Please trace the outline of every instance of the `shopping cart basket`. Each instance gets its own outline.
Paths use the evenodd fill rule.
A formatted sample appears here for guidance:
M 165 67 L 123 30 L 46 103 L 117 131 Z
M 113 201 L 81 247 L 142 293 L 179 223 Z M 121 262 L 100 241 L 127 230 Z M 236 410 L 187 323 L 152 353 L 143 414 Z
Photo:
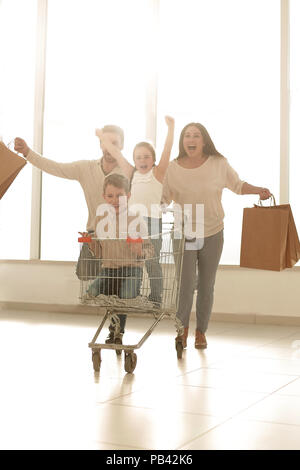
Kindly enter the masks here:
M 174 232 L 172 223 L 163 223 L 162 234 L 144 239 L 101 239 L 90 237 L 79 237 L 81 253 L 87 253 L 80 256 L 81 265 L 80 290 L 80 300 L 82 304 L 92 305 L 99 308 L 99 313 L 105 309 L 105 313 L 99 326 L 89 346 L 92 351 L 93 368 L 97 373 L 100 369 L 101 357 L 101 349 L 113 349 L 119 356 L 124 350 L 124 365 L 125 371 L 130 373 L 134 371 L 137 361 L 135 350 L 140 348 L 161 320 L 167 316 L 174 320 L 176 330 L 179 336 L 183 334 L 183 325 L 176 315 L 178 303 L 182 259 L 184 245 L 183 240 L 177 240 L 174 244 Z M 120 337 L 120 315 L 129 315 L 138 313 L 151 314 L 154 318 L 154 322 L 137 344 L 132 345 L 122 344 Z M 97 343 L 97 339 L 106 321 L 109 323 L 113 342 Z M 182 343 L 176 342 L 177 357 L 181 359 L 183 347 Z M 153 290 L 159 293 L 159 298 L 153 297 Z M 162 245 L 160 250 L 155 249 L 157 243 Z

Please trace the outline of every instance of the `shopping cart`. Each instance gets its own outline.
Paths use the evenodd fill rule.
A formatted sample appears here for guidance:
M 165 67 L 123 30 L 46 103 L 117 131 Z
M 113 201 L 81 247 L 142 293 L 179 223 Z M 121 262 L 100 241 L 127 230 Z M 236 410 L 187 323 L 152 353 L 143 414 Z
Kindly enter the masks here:
M 169 222 L 164 222 L 162 232 L 159 236 L 154 236 L 141 239 L 107 239 L 103 240 L 91 237 L 81 237 L 77 240 L 80 242 L 80 300 L 82 304 L 92 305 L 99 308 L 99 315 L 105 308 L 105 313 L 99 326 L 89 346 L 92 351 L 92 360 L 95 373 L 100 370 L 102 349 L 113 349 L 119 356 L 124 350 L 124 367 L 126 372 L 132 373 L 136 367 L 137 356 L 134 351 L 140 348 L 161 320 L 166 317 L 172 318 L 178 335 L 183 335 L 183 325 L 176 315 L 178 303 L 182 260 L 184 244 L 182 240 L 177 240 L 174 244 L 174 235 L 173 224 Z M 132 345 L 122 344 L 120 337 L 120 315 L 129 315 L 138 313 L 147 314 L 154 316 L 154 321 L 138 343 Z M 110 326 L 110 330 L 113 337 L 112 342 L 96 343 L 102 329 L 107 321 Z M 181 341 L 176 341 L 177 358 L 182 358 L 183 345 Z M 153 290 L 159 293 L 159 298 L 153 298 Z M 160 251 L 155 250 L 156 243 L 161 243 Z

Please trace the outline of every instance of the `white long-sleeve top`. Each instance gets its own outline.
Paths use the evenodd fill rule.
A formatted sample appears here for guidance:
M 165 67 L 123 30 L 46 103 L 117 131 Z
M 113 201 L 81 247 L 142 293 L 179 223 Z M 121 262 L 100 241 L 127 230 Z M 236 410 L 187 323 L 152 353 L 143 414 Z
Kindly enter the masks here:
M 88 209 L 88 213 L 87 230 L 94 230 L 96 211 L 99 204 L 105 203 L 103 196 L 103 186 L 104 180 L 107 175 L 103 171 L 101 164 L 101 159 L 93 160 L 81 160 L 69 163 L 60 163 L 43 157 L 34 151 L 30 150 L 27 157 L 27 160 L 36 167 L 54 176 L 78 181 L 82 187 L 87 205 Z M 117 166 L 108 174 L 117 173 L 123 174 L 122 173 L 121 169 Z
M 215 234 L 222 230 L 224 226 L 223 222 L 224 216 L 224 212 L 221 201 L 223 188 L 227 188 L 237 194 L 241 194 L 242 187 L 244 182 L 239 177 L 235 170 L 231 167 L 225 157 L 212 155 L 202 165 L 197 168 L 191 169 L 187 169 L 180 166 L 177 160 L 173 160 L 169 165 L 164 182 L 163 193 L 163 202 L 170 204 L 172 200 L 183 208 L 185 204 L 192 204 L 193 208 L 193 229 L 196 225 L 195 208 L 196 204 L 203 204 L 204 208 L 204 236 L 207 237 Z
M 133 176 L 131 188 L 131 196 L 128 203 L 129 208 L 133 208 L 137 204 L 143 205 L 143 209 L 140 214 L 147 217 L 161 218 L 161 209 L 160 209 L 162 194 L 163 187 L 162 183 L 158 181 L 154 175 L 152 168 L 149 172 L 145 174 L 135 171 Z

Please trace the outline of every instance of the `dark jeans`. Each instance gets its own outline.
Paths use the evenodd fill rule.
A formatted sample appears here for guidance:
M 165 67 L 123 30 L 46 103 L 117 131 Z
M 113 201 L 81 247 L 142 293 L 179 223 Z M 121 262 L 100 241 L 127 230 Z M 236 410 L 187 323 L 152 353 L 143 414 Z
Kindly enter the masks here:
M 148 234 L 154 249 L 154 257 L 147 260 L 145 260 L 145 264 L 150 283 L 150 292 L 149 300 L 160 303 L 162 299 L 163 283 L 163 276 L 162 269 L 160 263 L 160 253 L 162 246 L 162 219 L 155 218 L 145 217 L 145 219 L 148 225 Z
M 91 295 L 96 297 L 101 294 L 106 295 L 115 295 L 123 299 L 132 299 L 137 297 L 140 293 L 143 272 L 142 268 L 134 266 L 124 266 L 126 267 L 114 268 L 102 268 L 100 275 L 90 286 L 87 292 Z M 120 332 L 124 333 L 126 321 L 126 315 L 120 314 L 118 316 L 120 320 Z

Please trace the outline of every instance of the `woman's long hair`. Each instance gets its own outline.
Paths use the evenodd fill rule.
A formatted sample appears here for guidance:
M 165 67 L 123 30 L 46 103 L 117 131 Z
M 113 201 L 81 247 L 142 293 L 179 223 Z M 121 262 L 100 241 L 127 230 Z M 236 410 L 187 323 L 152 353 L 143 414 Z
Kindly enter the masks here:
M 192 122 L 192 123 L 187 124 L 182 130 L 180 135 L 179 144 L 179 153 L 177 157 L 177 159 L 184 157 L 186 154 L 183 144 L 183 139 L 187 128 L 191 126 L 198 128 L 201 133 L 204 142 L 203 153 L 207 156 L 214 155 L 223 157 L 223 155 L 217 151 L 213 142 L 206 128 L 201 124 Z

